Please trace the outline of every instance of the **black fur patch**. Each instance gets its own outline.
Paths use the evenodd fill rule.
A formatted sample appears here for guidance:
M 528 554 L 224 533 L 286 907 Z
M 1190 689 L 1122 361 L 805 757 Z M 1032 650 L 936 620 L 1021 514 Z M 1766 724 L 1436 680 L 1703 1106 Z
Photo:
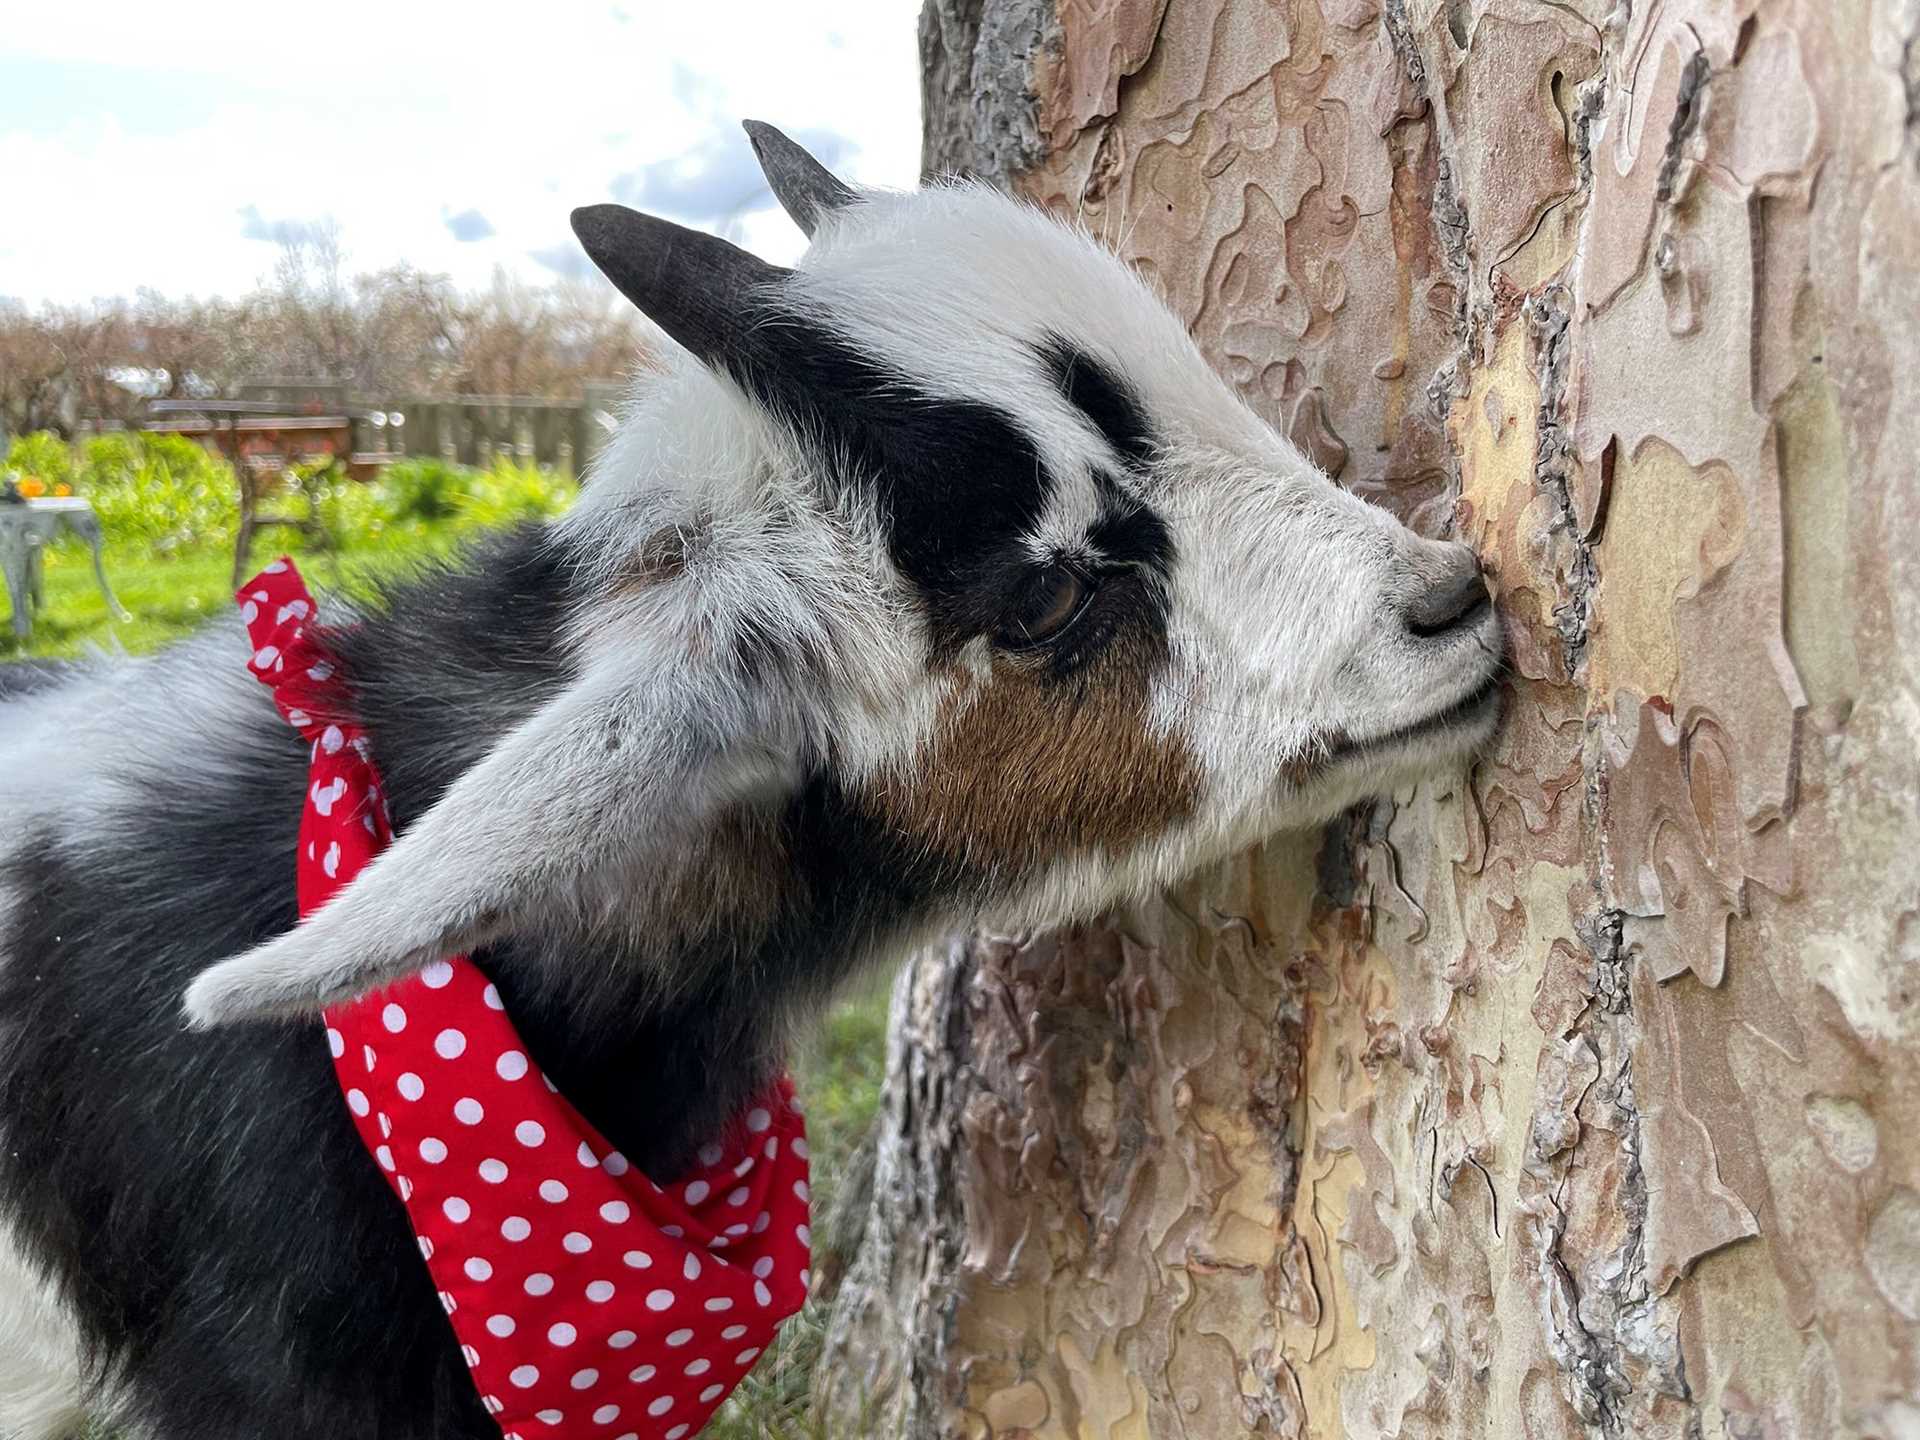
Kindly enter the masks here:
M 878 503 L 896 563 L 926 597 L 940 642 L 950 648 L 991 627 L 1004 594 L 1004 563 L 1045 514 L 1055 484 L 1032 438 L 1012 416 L 985 404 L 933 395 L 830 328 L 791 314 L 776 311 L 755 328 L 755 353 L 731 361 L 733 377 L 760 403 L 821 449 L 831 465 L 844 464 Z
M 400 1207 L 350 1124 L 318 1026 L 309 1022 L 188 1033 L 180 1021 L 181 993 L 199 970 L 289 928 L 296 920 L 292 857 L 305 788 L 307 751 L 258 686 L 258 706 L 195 739 L 226 781 L 215 789 L 172 780 L 161 753 L 125 777 L 137 798 L 112 817 L 108 844 L 50 831 L 30 837 L 12 882 L 27 899 L 0 917 L 0 1207 L 70 1297 L 100 1373 L 122 1381 L 135 1419 L 167 1440 L 499 1439 L 482 1410 Z M 764 935 L 738 936 L 720 916 L 710 940 L 668 957 L 605 932 L 515 936 L 472 957 L 496 981 L 532 1056 L 599 1130 L 656 1179 L 670 1177 L 781 1067 L 786 1017 L 812 1004 L 958 871 L 902 850 L 821 775 L 775 823 L 771 864 L 795 869 L 786 902 Z M 334 637 L 404 829 L 491 744 L 566 681 L 557 628 L 566 606 L 567 556 L 532 530 L 481 552 L 471 572 L 438 571 L 394 588 L 356 631 Z M 235 621 L 231 663 L 246 659 Z M 205 664 L 204 648 L 174 663 Z
M 1080 410 L 1127 464 L 1143 469 L 1151 463 L 1156 443 L 1142 407 L 1133 389 L 1102 362 L 1057 334 L 1038 347 L 1038 353 L 1052 380 L 1067 400 Z

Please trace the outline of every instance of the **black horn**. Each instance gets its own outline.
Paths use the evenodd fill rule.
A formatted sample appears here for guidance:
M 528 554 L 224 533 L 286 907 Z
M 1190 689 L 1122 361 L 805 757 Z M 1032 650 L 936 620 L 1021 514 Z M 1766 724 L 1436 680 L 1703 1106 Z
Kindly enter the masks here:
M 669 336 L 708 365 L 736 371 L 751 350 L 757 295 L 777 286 L 790 272 L 768 263 L 721 238 L 607 202 L 573 210 L 570 224 L 590 259 L 622 293 Z
M 859 193 L 835 176 L 806 150 L 774 126 L 756 120 L 742 122 L 771 189 L 782 208 L 811 239 L 823 215 L 859 201 Z

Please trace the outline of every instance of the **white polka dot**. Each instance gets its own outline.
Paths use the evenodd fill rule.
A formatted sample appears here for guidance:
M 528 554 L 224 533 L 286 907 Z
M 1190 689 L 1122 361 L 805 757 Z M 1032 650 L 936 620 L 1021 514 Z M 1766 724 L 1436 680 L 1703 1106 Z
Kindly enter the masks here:
M 690 1424 L 678 1424 L 666 1432 L 662 1440 L 682 1440 L 689 1434 Z
M 489 1332 L 498 1338 L 506 1338 L 511 1336 L 517 1328 L 516 1322 L 511 1316 L 504 1314 L 494 1314 L 487 1319 L 486 1326 Z
M 470 1097 L 463 1097 L 454 1105 L 454 1115 L 462 1123 L 470 1126 L 479 1124 L 484 1118 L 484 1109 L 478 1101 Z
M 618 1152 L 612 1152 L 601 1162 L 601 1166 L 608 1175 L 618 1178 L 625 1175 L 630 1167 L 626 1158 Z
M 555 1282 L 551 1276 L 543 1272 L 535 1272 L 527 1277 L 523 1283 L 524 1290 L 530 1295 L 538 1297 L 547 1295 L 553 1290 Z
M 673 1400 L 671 1396 L 662 1395 L 651 1402 L 648 1407 L 648 1415 L 656 1417 L 663 1415 L 672 1408 Z
M 502 1053 L 496 1061 L 495 1068 L 500 1078 L 507 1081 L 518 1081 L 525 1076 L 529 1068 L 526 1056 L 517 1050 L 510 1050 Z
M 375 1117 L 383 1140 L 392 1137 L 392 1126 L 389 1117 L 383 1112 L 378 1112 Z
M 370 1045 L 363 1045 L 363 1065 L 366 1072 L 371 1074 L 376 1068 L 377 1058 L 376 1053 Z
M 690 1343 L 694 1334 L 693 1329 L 682 1327 L 671 1332 L 667 1335 L 665 1343 L 671 1348 L 680 1348 Z
M 398 1176 L 395 1181 L 399 1195 L 403 1202 L 410 1200 L 414 1192 L 414 1188 L 410 1180 L 404 1176 Z
M 593 1419 L 595 1423 L 604 1425 L 613 1423 L 618 1417 L 620 1413 L 620 1406 L 608 1404 L 600 1407 L 593 1412 Z
M 751 1364 L 761 1352 L 758 1348 L 749 1348 L 739 1353 L 735 1358 L 735 1363 L 743 1366 Z
M 718 1164 L 723 1157 L 724 1153 L 723 1149 L 718 1143 L 710 1143 L 698 1150 L 698 1158 L 703 1165 L 710 1167 Z
M 795 1234 L 796 1238 L 802 1246 L 810 1246 L 811 1238 L 810 1227 L 804 1223 L 795 1226 Z
M 771 1126 L 771 1116 L 765 1108 L 756 1107 L 748 1113 L 746 1124 L 749 1131 L 756 1134 L 763 1133 Z
M 773 1160 L 778 1155 L 778 1137 L 769 1137 L 763 1148 L 763 1154 L 766 1159 Z
M 650 1364 L 643 1364 L 630 1372 L 629 1377 L 630 1381 L 637 1384 L 643 1384 L 651 1380 L 657 1373 L 656 1368 Z
M 430 1164 L 441 1164 L 447 1157 L 447 1148 L 442 1140 L 432 1137 L 428 1137 L 419 1142 L 418 1151 L 422 1160 Z
M 550 1343 L 557 1347 L 565 1348 L 575 1343 L 577 1332 L 574 1326 L 564 1322 L 553 1324 L 548 1330 L 547 1337 Z
M 737 1238 L 746 1235 L 749 1229 L 748 1225 L 744 1223 L 737 1223 L 726 1227 L 724 1234 L 729 1237 Z
M 411 1072 L 401 1074 L 397 1082 L 397 1089 L 401 1096 L 409 1102 L 416 1102 L 421 1099 L 424 1093 L 424 1085 L 419 1076 Z
M 685 1200 L 688 1205 L 697 1205 L 704 1201 L 709 1193 L 710 1188 L 707 1182 L 700 1180 L 696 1180 L 687 1185 L 685 1191 Z
M 729 1297 L 717 1296 L 706 1299 L 705 1308 L 709 1313 L 722 1313 L 731 1309 L 733 1302 Z
M 807 1142 L 804 1138 L 795 1138 L 790 1143 L 790 1147 L 795 1156 L 803 1160 L 810 1158 L 810 1152 Z
M 697 1377 L 705 1373 L 712 1368 L 712 1362 L 704 1357 L 693 1361 L 686 1366 L 683 1373 L 689 1377 Z
M 705 1388 L 701 1393 L 699 1398 L 702 1403 L 709 1403 L 723 1393 L 726 1387 L 718 1382 Z
M 764 1256 L 754 1263 L 753 1274 L 758 1279 L 765 1279 L 770 1275 L 773 1269 L 774 1263 L 771 1257 Z
M 631 1214 L 630 1208 L 625 1201 L 608 1201 L 600 1207 L 601 1218 L 611 1224 L 622 1224 L 627 1222 Z
M 495 985 L 488 983 L 483 990 L 483 1002 L 489 1009 L 500 1011 L 504 1009 L 503 1003 Z
M 463 1360 L 469 1369 L 475 1369 L 480 1363 L 479 1352 L 471 1346 L 463 1344 L 461 1348 Z
M 452 1196 L 443 1201 L 441 1208 L 448 1219 L 457 1224 L 464 1223 L 470 1217 L 471 1208 L 465 1200 L 457 1196 Z
M 771 1306 L 771 1294 L 764 1281 L 756 1280 L 754 1284 L 754 1295 L 758 1304 L 763 1307 Z
M 590 1367 L 575 1372 L 570 1381 L 572 1388 L 579 1390 L 589 1389 L 598 1382 L 599 1376 L 598 1370 Z
M 423 1259 L 431 1260 L 435 1252 L 432 1241 L 427 1236 L 418 1236 L 417 1241 Z
M 518 1216 L 509 1216 L 501 1223 L 500 1232 L 509 1242 L 518 1243 L 524 1241 L 531 1235 L 532 1227 L 525 1218 Z
M 565 1184 L 557 1180 L 550 1179 L 542 1182 L 539 1188 L 539 1194 L 544 1200 L 555 1204 L 562 1203 L 568 1199 L 569 1191 Z
M 592 1249 L 592 1240 L 582 1232 L 574 1231 L 568 1233 L 563 1239 L 563 1247 L 569 1254 L 584 1254 Z
M 646 1298 L 646 1303 L 649 1309 L 657 1312 L 665 1310 L 672 1306 L 676 1298 L 670 1290 L 662 1288 L 651 1291 Z
M 750 1190 L 748 1186 L 743 1185 L 736 1188 L 727 1195 L 726 1202 L 729 1206 L 736 1207 L 744 1205 L 750 1196 Z
M 722 1340 L 731 1341 L 738 1339 L 747 1333 L 747 1326 L 735 1324 L 727 1327 L 722 1332 Z
M 388 1003 L 382 1011 L 382 1024 L 389 1033 L 399 1034 L 406 1028 L 408 1018 L 405 1009 L 397 1003 Z
M 611 1299 L 615 1293 L 615 1288 L 611 1282 L 602 1280 L 589 1283 L 584 1292 L 587 1299 L 594 1303 L 605 1303 Z
M 564 1420 L 564 1413 L 556 1409 L 545 1409 L 536 1413 L 536 1418 L 545 1424 L 555 1426 L 561 1424 Z
M 546 1136 L 545 1128 L 538 1122 L 530 1119 L 519 1122 L 515 1128 L 515 1136 L 521 1145 L 527 1148 L 536 1148 L 544 1143 Z
M 493 1267 L 490 1262 L 481 1257 L 472 1257 L 466 1261 L 463 1268 L 468 1277 L 477 1282 L 484 1282 L 491 1278 L 493 1271 Z
M 478 1171 L 483 1180 L 490 1184 L 501 1184 L 508 1178 L 509 1170 L 505 1163 L 495 1158 L 489 1158 L 481 1162 Z
M 531 1365 L 522 1365 L 510 1372 L 509 1380 L 515 1387 L 523 1389 L 530 1388 L 539 1381 L 539 1372 L 537 1368 Z
M 759 1234 L 765 1231 L 770 1223 L 771 1217 L 769 1212 L 762 1211 L 756 1218 L 752 1226 L 752 1233 Z
M 650 1268 L 653 1263 L 651 1256 L 641 1250 L 629 1250 L 623 1257 L 623 1261 L 629 1268 L 642 1269 Z
M 793 1184 L 793 1193 L 800 1201 L 805 1202 L 810 1201 L 810 1191 L 807 1182 L 800 1179 Z
M 371 1107 L 367 1097 L 361 1090 L 356 1088 L 347 1090 L 346 1097 L 347 1103 L 350 1109 L 356 1116 L 364 1118 L 369 1115 Z
M 609 1347 L 617 1350 L 631 1347 L 637 1340 L 636 1332 L 629 1330 L 621 1330 L 613 1333 L 608 1339 Z
M 451 1060 L 459 1058 L 466 1050 L 467 1039 L 463 1032 L 455 1028 L 447 1028 L 437 1033 L 434 1043 L 435 1051 L 444 1059 Z
M 421 981 L 429 989 L 441 989 L 451 982 L 453 975 L 452 965 L 445 961 L 436 961 L 425 967 L 420 974 Z
M 391 1149 L 385 1145 L 380 1145 L 375 1152 L 376 1158 L 381 1167 L 388 1172 L 393 1172 L 396 1168 Z
M 576 1158 L 581 1166 L 588 1169 L 597 1168 L 600 1162 L 587 1142 L 582 1141 L 577 1149 Z
M 701 1272 L 701 1262 L 696 1254 L 690 1252 L 684 1257 L 683 1272 L 685 1278 L 690 1281 L 697 1279 Z

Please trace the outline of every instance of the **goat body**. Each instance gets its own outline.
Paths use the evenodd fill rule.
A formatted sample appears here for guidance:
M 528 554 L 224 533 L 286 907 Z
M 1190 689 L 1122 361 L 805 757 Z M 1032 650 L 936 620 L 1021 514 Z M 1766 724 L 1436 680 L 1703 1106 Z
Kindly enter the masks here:
M 576 217 L 589 253 L 687 351 L 639 386 L 634 410 L 567 518 L 502 537 L 457 565 L 400 583 L 328 638 L 383 775 L 399 839 L 334 901 L 297 927 L 291 858 L 306 787 L 306 753 L 249 673 L 231 623 L 154 658 L 83 670 L 0 709 L 0 1437 L 56 1435 L 88 1394 L 158 1440 L 261 1436 L 494 1437 L 403 1216 L 346 1115 L 314 1012 L 462 950 L 490 975 L 534 1058 L 589 1121 L 656 1180 L 669 1178 L 781 1064 L 788 1035 L 852 968 L 968 920 L 1061 921 L 1149 890 L 1282 825 L 1308 823 L 1469 751 L 1495 724 L 1499 633 L 1465 548 L 1422 540 L 1327 482 L 1220 383 L 1145 285 L 1084 237 L 982 189 L 859 196 L 763 129 L 755 138 L 780 193 L 815 240 L 802 268 L 781 272 L 713 239 L 603 206 Z

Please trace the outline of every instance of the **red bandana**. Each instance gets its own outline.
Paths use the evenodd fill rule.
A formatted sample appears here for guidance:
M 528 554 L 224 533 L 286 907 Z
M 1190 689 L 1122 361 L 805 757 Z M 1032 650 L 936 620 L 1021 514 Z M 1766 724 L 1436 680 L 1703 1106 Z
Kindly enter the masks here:
M 376 995 L 328 1011 L 326 1033 L 342 1090 L 359 1132 L 403 1203 L 484 1403 L 510 1440 L 683 1440 L 701 1427 L 804 1298 L 808 1284 L 808 1165 L 803 1120 L 785 1079 L 767 1093 L 669 1191 L 652 1184 L 606 1143 L 531 1063 L 493 985 L 465 957 L 452 957 Z M 308 796 L 299 831 L 298 902 L 303 918 L 324 904 L 392 839 L 368 740 L 344 712 L 326 652 L 305 634 L 314 605 L 292 561 L 282 558 L 237 592 L 255 652 L 249 668 L 272 689 L 279 711 L 313 745 Z

